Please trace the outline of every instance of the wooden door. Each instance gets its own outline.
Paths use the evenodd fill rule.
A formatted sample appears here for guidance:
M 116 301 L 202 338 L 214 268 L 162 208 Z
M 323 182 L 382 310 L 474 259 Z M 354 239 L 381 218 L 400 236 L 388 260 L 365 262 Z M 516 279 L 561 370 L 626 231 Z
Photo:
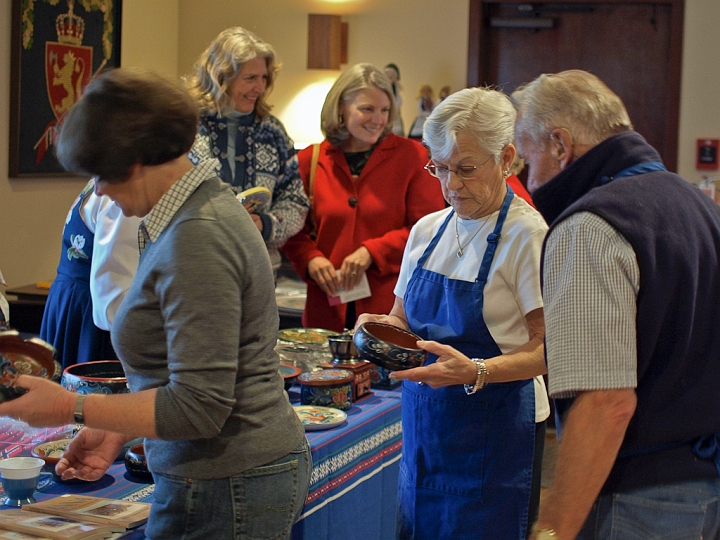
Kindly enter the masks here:
M 470 35 L 468 57 L 468 86 L 496 85 L 508 93 L 541 74 L 577 68 L 594 73 L 619 95 L 625 104 L 635 128 L 661 155 L 669 170 L 676 170 L 678 131 L 681 52 L 684 0 L 607 0 L 600 2 L 585 0 L 569 0 L 559 3 L 537 2 L 530 3 L 517 0 L 470 0 Z

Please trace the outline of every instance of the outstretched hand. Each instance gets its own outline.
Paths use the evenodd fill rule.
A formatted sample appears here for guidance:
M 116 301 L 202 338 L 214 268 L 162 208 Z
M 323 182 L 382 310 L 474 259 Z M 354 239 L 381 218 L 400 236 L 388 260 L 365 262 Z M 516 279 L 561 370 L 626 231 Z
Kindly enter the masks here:
M 0 404 L 0 416 L 7 416 L 27 422 L 30 426 L 37 427 L 60 426 L 72 423 L 72 413 L 78 394 L 66 390 L 57 383 L 39 377 L 24 375 L 19 375 L 13 385 L 28 391 L 18 398 Z
M 431 365 L 400 371 L 395 371 L 390 374 L 390 378 L 397 379 L 403 379 L 426 384 L 433 388 L 463 384 L 474 384 L 477 377 L 477 368 L 474 362 L 469 358 L 449 345 L 444 345 L 434 341 L 425 341 L 421 340 L 417 342 L 418 347 L 438 356 L 437 361 Z
M 55 471 L 63 480 L 78 479 L 89 481 L 94 481 L 100 479 L 117 457 L 125 443 L 130 439 L 126 436 L 106 431 L 85 427 L 74 437 L 56 466 Z

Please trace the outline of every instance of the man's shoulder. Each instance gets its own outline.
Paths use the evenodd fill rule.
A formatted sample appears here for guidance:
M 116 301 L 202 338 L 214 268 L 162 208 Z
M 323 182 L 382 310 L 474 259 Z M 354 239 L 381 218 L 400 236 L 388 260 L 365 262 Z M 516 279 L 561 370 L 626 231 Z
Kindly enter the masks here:
M 549 231 L 548 238 L 556 238 L 560 235 L 576 235 L 585 232 L 595 232 L 595 231 L 613 234 L 617 234 L 617 231 L 613 225 L 600 215 L 590 210 L 580 210 L 569 215 L 555 224 Z

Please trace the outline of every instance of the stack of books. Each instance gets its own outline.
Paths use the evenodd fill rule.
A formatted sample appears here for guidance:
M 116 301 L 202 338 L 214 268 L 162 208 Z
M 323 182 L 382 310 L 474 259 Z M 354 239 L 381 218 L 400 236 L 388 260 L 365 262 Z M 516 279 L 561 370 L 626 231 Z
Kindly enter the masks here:
M 13 533 L 22 533 L 21 538 L 55 539 L 62 540 L 95 540 L 113 538 L 118 538 L 128 530 L 146 523 L 149 516 L 151 504 L 80 495 L 68 494 L 40 502 L 24 505 L 21 510 L 0 511 L 0 539 L 17 539 L 18 535 Z

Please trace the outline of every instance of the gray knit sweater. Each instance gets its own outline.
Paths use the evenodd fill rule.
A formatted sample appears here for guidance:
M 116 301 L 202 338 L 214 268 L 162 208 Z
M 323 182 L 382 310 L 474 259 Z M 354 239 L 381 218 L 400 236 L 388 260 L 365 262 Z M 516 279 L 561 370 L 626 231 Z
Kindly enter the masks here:
M 283 391 L 283 381 L 278 372 L 278 357 L 274 351 L 278 326 L 272 269 L 262 238 L 248 214 L 237 201 L 229 187 L 215 177 L 201 183 L 175 215 L 156 241 L 148 243 L 140 258 L 137 274 L 116 316 L 112 334 L 113 344 L 121 359 L 132 391 L 156 388 L 156 430 L 161 440 L 145 439 L 149 468 L 154 472 L 203 479 L 227 477 L 281 458 L 297 446 L 305 434 Z

